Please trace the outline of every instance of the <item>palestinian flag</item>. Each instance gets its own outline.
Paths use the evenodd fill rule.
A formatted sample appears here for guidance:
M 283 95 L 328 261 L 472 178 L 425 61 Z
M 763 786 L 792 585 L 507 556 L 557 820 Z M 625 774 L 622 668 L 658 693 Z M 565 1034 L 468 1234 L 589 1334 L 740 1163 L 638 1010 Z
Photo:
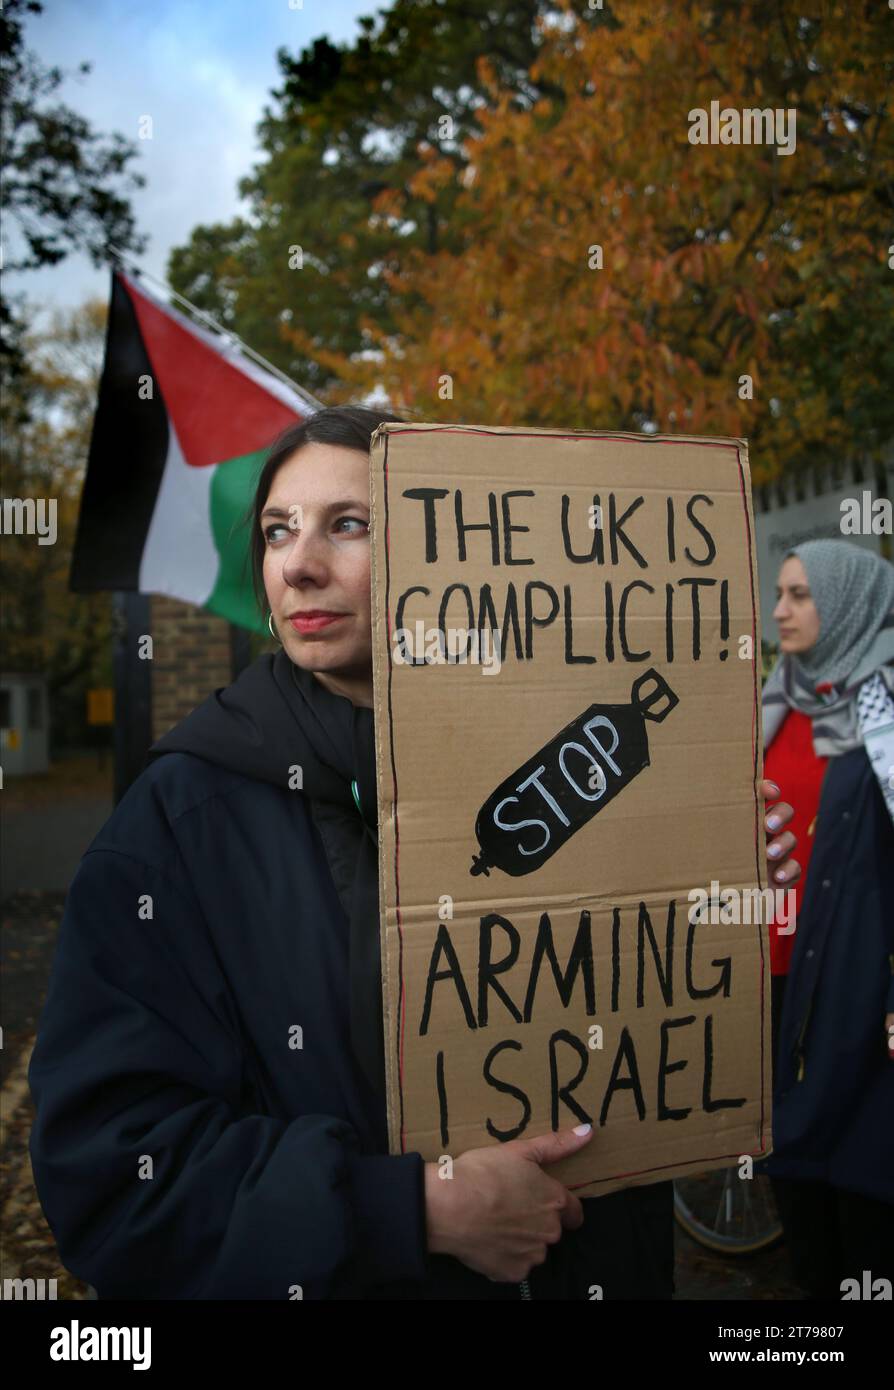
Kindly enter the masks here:
M 124 274 L 114 270 L 103 369 L 82 496 L 70 580 L 72 591 L 127 590 L 168 595 L 206 608 L 242 626 L 260 631 L 263 627 L 251 595 L 247 551 L 248 528 L 239 526 L 268 447 L 283 428 L 313 413 L 319 403 L 252 362 L 225 339 L 199 327 Z

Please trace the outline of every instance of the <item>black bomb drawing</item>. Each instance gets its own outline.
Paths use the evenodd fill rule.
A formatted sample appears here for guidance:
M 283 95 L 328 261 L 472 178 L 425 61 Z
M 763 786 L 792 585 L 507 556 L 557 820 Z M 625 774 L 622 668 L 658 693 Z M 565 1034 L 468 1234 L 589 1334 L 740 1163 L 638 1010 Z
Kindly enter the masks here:
M 646 720 L 661 723 L 680 701 L 663 677 L 651 667 L 633 683 L 630 704 L 593 704 L 501 783 L 482 805 L 475 822 L 475 834 L 482 852 L 474 857 L 470 875 L 489 874 L 492 867 L 517 877 L 537 870 L 650 764 Z

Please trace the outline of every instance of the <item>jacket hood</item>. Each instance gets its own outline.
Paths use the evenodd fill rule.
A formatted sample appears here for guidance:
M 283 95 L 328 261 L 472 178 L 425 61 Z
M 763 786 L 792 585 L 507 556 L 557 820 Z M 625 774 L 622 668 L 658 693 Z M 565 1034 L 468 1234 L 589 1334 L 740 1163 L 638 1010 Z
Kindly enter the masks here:
M 349 920 L 349 982 L 351 1043 L 356 1059 L 384 1111 L 385 1077 L 379 918 L 376 775 L 373 712 L 327 690 L 312 674 L 294 665 L 283 651 L 259 657 L 228 687 L 218 689 L 181 722 L 150 747 L 146 760 L 185 751 L 234 772 L 287 789 L 299 789 L 307 796 L 337 891 Z
M 373 712 L 327 690 L 311 673 L 295 666 L 283 651 L 263 655 L 245 669 L 231 685 L 219 689 L 149 748 L 147 760 L 172 752 L 188 752 L 226 769 L 288 789 L 298 786 L 313 798 L 360 810 L 373 832 L 377 827 Z M 359 801 L 355 801 L 351 786 L 356 781 Z M 296 780 L 296 768 L 300 768 L 300 780 Z

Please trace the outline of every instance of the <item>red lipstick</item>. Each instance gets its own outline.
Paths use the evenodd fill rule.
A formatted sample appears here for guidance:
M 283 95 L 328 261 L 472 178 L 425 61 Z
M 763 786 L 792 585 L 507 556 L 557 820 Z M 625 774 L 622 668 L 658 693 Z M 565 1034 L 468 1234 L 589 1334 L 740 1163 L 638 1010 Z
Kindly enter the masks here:
M 326 610 L 318 610 L 314 609 L 294 613 L 289 617 L 289 621 L 295 630 L 302 634 L 311 634 L 322 630 L 347 615 Z

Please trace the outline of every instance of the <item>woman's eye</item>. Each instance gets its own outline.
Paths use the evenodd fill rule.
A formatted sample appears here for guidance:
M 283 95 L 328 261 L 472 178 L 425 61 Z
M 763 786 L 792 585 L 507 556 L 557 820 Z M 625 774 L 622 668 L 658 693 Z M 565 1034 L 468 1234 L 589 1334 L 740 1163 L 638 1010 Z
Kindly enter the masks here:
M 343 534 L 363 535 L 368 531 L 369 523 L 361 518 L 344 516 L 336 521 L 334 529 L 340 530 L 346 522 L 353 527 L 357 527 L 361 530 L 342 531 Z M 280 532 L 287 533 L 292 536 L 298 534 L 298 529 L 281 523 L 272 523 L 264 529 L 264 535 L 267 543 L 272 544 L 276 542 L 278 538 L 275 533 Z

